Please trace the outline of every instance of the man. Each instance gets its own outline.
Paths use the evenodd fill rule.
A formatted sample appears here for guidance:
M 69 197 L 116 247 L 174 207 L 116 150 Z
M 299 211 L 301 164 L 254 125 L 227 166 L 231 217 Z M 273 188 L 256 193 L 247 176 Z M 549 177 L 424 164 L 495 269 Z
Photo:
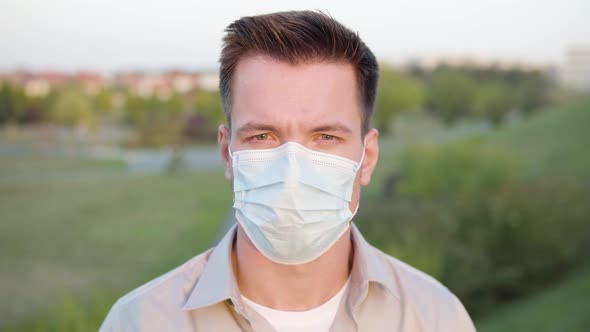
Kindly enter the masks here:
M 371 246 L 364 239 L 351 221 L 359 206 L 360 187 L 369 184 L 378 156 L 378 132 L 370 127 L 377 85 L 378 67 L 375 57 L 358 36 L 328 16 L 318 12 L 303 11 L 244 17 L 227 27 L 221 56 L 220 91 L 228 126 L 219 126 L 218 141 L 228 180 L 232 184 L 237 223 L 218 245 L 170 272 L 126 295 L 115 304 L 102 326 L 101 331 L 473 331 L 473 324 L 459 300 L 437 281 Z

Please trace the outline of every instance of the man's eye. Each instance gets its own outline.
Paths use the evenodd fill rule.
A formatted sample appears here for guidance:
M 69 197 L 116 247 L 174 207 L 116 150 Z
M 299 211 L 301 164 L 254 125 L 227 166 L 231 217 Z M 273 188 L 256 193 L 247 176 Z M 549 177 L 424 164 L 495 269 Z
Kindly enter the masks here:
M 322 134 L 321 137 L 322 140 L 334 140 L 335 138 L 335 136 L 327 134 Z
M 258 140 L 267 140 L 268 138 L 268 134 L 264 133 L 263 134 L 259 134 L 254 136 L 255 139 Z

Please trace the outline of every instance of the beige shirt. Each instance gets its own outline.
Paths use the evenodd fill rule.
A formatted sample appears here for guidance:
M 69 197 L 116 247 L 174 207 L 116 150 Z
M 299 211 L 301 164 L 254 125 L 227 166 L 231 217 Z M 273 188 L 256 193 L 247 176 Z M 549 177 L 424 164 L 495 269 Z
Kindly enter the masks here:
M 269 323 L 253 309 L 243 302 L 232 270 L 231 253 L 237 228 L 235 224 L 217 246 L 193 258 L 181 266 L 142 286 L 119 299 L 111 309 L 101 328 L 101 332 L 114 331 L 274 331 Z M 368 244 L 353 223 L 351 237 L 355 248 L 349 286 L 339 306 L 331 331 L 433 331 L 466 332 L 475 331 L 472 321 L 460 301 L 446 288 L 433 278 L 386 254 Z

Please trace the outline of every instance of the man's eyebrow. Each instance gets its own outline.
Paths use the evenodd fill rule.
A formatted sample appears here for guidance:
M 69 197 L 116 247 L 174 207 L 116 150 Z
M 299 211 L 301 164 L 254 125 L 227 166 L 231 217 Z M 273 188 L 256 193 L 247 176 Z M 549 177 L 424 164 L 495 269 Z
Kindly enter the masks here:
M 351 134 L 352 133 L 352 129 L 351 129 L 347 126 L 341 123 L 333 123 L 329 124 L 323 124 L 312 128 L 310 132 L 338 132 L 347 134 Z
M 237 128 L 235 132 L 239 135 L 242 134 L 246 132 L 255 131 L 270 131 L 277 132 L 277 129 L 273 126 L 268 124 L 252 122 L 248 122 L 243 125 Z
M 238 135 L 253 131 L 265 131 L 278 132 L 278 129 L 274 126 L 269 124 L 254 122 L 248 122 L 243 125 L 237 128 L 236 131 Z M 328 124 L 323 124 L 313 127 L 308 131 L 313 132 L 335 132 L 347 134 L 351 134 L 353 130 L 344 124 L 340 123 L 330 123 Z

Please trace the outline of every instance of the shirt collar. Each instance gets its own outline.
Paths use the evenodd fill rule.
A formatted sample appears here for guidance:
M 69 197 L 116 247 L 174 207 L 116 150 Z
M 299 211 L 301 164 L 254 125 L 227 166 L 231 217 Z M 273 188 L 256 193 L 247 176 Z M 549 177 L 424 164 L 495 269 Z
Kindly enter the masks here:
M 239 290 L 237 284 L 233 271 L 232 264 L 232 250 L 234 241 L 237 231 L 237 224 L 234 224 L 218 244 L 211 252 L 197 282 L 183 308 L 183 310 L 190 310 L 197 309 L 212 305 L 230 299 L 235 303 L 241 301 Z
M 386 257 L 383 255 L 379 255 L 379 250 L 375 248 L 366 241 L 354 223 L 351 223 L 351 234 L 354 251 L 353 264 L 351 272 L 351 287 L 348 300 L 354 307 L 363 300 L 367 294 L 370 283 L 375 283 L 384 288 L 392 295 L 399 299 L 400 290 L 394 276 L 394 273 L 390 270 L 392 265 L 385 261 Z
M 209 306 L 230 299 L 234 305 L 238 305 L 238 311 L 242 305 L 242 301 L 232 267 L 232 249 L 237 230 L 237 224 L 235 224 L 212 251 L 195 286 L 184 305 L 182 310 L 193 310 Z M 353 223 L 351 223 L 351 235 L 353 242 L 354 254 L 351 274 L 349 302 L 358 303 L 366 296 L 370 282 L 374 282 L 386 288 L 390 293 L 399 298 L 399 290 L 390 270 L 388 271 L 390 265 L 383 261 L 384 258 L 377 254 L 377 250 L 368 243 Z

